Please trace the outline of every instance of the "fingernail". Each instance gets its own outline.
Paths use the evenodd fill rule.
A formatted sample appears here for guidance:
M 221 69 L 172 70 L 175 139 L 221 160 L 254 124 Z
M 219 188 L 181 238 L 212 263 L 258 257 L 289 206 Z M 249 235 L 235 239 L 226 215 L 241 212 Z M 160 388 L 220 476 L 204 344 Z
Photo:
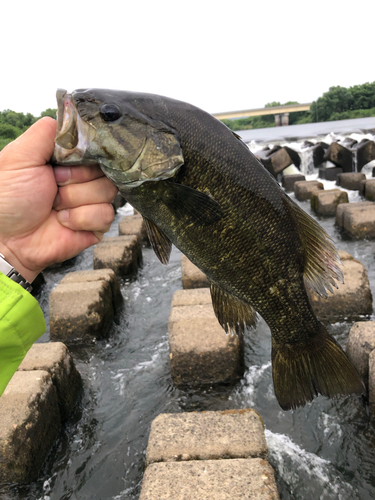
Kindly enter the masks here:
M 62 210 L 57 213 L 57 218 L 59 222 L 66 222 L 69 218 L 69 210 Z
M 53 208 L 57 207 L 60 204 L 61 198 L 59 193 L 57 193 L 57 194 L 54 201 L 53 206 Z
M 58 167 L 54 167 L 54 173 L 57 184 L 62 184 L 67 182 L 71 177 L 71 171 L 70 167 L 56 166 Z

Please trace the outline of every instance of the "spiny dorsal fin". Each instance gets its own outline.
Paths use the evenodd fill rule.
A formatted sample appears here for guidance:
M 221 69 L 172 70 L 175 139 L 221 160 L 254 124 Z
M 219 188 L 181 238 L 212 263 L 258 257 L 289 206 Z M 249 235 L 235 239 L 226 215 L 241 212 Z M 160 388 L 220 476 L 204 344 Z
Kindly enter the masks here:
M 291 214 L 297 224 L 299 234 L 306 258 L 304 272 L 305 282 L 315 291 L 323 297 L 327 297 L 327 290 L 333 293 L 332 287 L 338 288 L 336 281 L 343 283 L 343 274 L 340 268 L 341 261 L 336 249 L 333 244 L 330 237 L 319 224 L 288 197 L 287 200 L 291 209 Z
M 170 255 L 171 254 L 172 244 L 165 234 L 150 220 L 145 217 L 143 217 L 148 237 L 151 245 L 156 255 L 162 264 L 168 265 Z
M 255 326 L 257 318 L 257 314 L 253 308 L 227 292 L 225 290 L 215 283 L 211 283 L 210 287 L 212 302 L 215 314 L 220 324 L 227 333 L 243 333 L 245 325 L 250 326 Z

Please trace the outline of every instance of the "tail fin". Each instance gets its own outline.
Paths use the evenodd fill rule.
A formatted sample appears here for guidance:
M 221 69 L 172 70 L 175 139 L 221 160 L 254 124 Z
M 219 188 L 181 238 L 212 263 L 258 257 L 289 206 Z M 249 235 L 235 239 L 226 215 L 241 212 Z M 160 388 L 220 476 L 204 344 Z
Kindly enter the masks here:
M 326 330 L 322 323 L 320 331 L 311 342 L 292 346 L 277 346 L 272 348 L 272 362 L 273 380 L 276 398 L 283 410 L 294 409 L 311 401 L 319 394 L 332 398 L 336 396 L 354 393 L 365 394 L 365 388 L 355 368 L 332 336 Z

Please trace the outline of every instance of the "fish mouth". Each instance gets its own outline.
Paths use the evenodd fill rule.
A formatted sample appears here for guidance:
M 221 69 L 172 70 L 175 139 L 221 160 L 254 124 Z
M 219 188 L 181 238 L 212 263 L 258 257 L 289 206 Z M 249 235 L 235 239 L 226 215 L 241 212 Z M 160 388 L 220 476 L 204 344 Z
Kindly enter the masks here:
M 57 89 L 56 96 L 58 108 L 57 115 L 57 129 L 55 141 L 55 148 L 52 160 L 53 163 L 63 165 L 75 164 L 86 163 L 93 163 L 93 160 L 84 159 L 89 142 L 93 140 L 95 136 L 95 129 L 81 119 L 73 100 L 72 95 L 63 89 Z

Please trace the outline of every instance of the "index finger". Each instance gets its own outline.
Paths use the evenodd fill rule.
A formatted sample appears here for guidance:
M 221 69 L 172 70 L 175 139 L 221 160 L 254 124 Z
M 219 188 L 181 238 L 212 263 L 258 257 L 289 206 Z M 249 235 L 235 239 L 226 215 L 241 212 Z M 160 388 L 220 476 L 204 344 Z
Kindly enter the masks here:
M 54 167 L 54 173 L 57 185 L 61 186 L 65 186 L 70 184 L 83 183 L 91 181 L 103 176 L 104 174 L 98 165 L 79 165 L 77 166 L 58 166 Z

